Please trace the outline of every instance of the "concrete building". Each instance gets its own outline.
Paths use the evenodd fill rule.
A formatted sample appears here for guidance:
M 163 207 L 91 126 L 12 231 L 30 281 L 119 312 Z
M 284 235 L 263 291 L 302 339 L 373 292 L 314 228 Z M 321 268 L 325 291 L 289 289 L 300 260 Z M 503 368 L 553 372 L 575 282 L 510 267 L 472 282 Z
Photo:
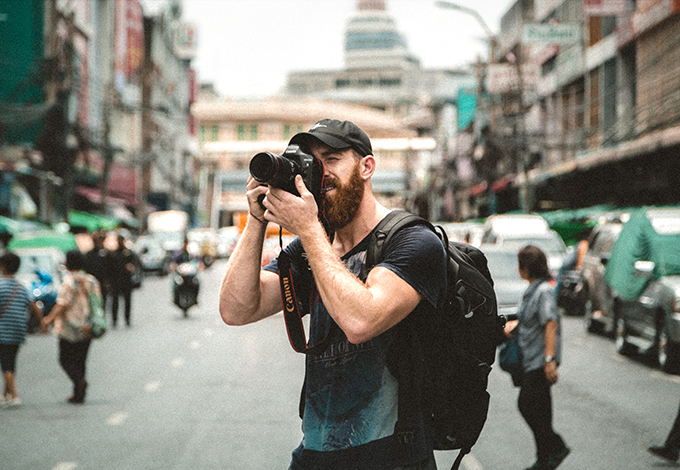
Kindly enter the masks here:
M 491 111 L 484 133 L 479 133 L 465 155 L 455 157 L 478 162 L 477 169 L 455 184 L 456 200 L 465 202 L 469 210 L 462 217 L 490 214 L 494 208 L 500 212 L 517 209 L 534 211 L 586 207 L 598 204 L 620 205 L 675 204 L 680 201 L 680 157 L 679 105 L 680 101 L 680 2 L 673 0 L 606 0 L 599 2 L 576 0 L 518 0 L 503 17 L 499 39 L 499 65 L 511 65 L 524 71 L 524 80 L 515 78 L 516 87 L 502 90 L 490 90 Z M 568 26 L 575 32 L 570 41 L 558 37 Z M 545 35 L 537 40 L 527 32 L 537 33 L 541 27 Z
M 385 204 L 392 207 L 403 207 L 409 197 L 412 165 L 418 152 L 431 152 L 436 145 L 434 139 L 418 136 L 416 132 L 403 126 L 400 120 L 390 114 L 364 106 L 307 98 L 284 96 L 273 97 L 261 100 L 238 100 L 222 99 L 210 93 L 210 86 L 203 86 L 199 101 L 193 105 L 192 112 L 200 122 L 201 158 L 201 198 L 199 205 L 202 223 L 213 228 L 235 224 L 235 214 L 248 210 L 244 194 L 250 161 L 255 154 L 265 151 L 280 154 L 284 151 L 291 137 L 297 133 L 308 130 L 318 120 L 330 117 L 354 122 L 368 134 L 372 141 L 374 154 L 377 158 L 378 168 L 373 178 L 373 187 Z

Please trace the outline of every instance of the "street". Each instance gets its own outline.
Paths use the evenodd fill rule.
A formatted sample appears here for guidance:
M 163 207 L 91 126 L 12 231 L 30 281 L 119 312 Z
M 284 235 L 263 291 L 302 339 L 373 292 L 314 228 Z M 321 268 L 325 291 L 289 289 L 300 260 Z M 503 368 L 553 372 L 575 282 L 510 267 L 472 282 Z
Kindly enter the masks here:
M 286 470 L 292 449 L 301 441 L 298 401 L 305 359 L 290 348 L 281 315 L 247 327 L 228 327 L 219 319 L 217 294 L 226 262 L 220 261 L 201 274 L 200 302 L 185 319 L 170 300 L 170 277 L 148 277 L 133 295 L 132 328 L 119 327 L 93 342 L 88 360 L 88 395 L 84 406 L 66 404 L 72 389 L 57 360 L 57 341 L 53 336 L 30 335 L 18 355 L 17 384 L 23 403 L 19 408 L 0 410 L 0 467 L 9 470 L 85 470 L 170 469 Z M 668 466 L 645 452 L 648 445 L 663 443 L 678 409 L 680 377 L 665 374 L 636 360 L 617 356 L 611 339 L 585 334 L 582 318 L 563 318 L 563 362 L 560 381 L 553 390 L 555 428 L 573 450 L 559 470 L 651 469 Z M 520 470 L 534 463 L 534 442 L 516 407 L 517 389 L 513 388 L 508 375 L 495 366 L 490 378 L 491 408 L 487 424 L 472 454 L 462 461 L 464 470 Z M 439 470 L 449 468 L 458 452 L 437 453 Z

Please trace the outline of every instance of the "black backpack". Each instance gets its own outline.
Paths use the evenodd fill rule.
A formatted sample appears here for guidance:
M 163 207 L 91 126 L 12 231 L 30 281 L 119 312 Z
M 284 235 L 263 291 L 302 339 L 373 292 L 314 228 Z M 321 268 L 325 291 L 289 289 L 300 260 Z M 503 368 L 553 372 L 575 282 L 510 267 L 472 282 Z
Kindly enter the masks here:
M 428 221 L 404 211 L 393 211 L 381 221 L 372 234 L 367 253 L 365 277 L 370 269 L 382 261 L 384 248 L 401 228 L 424 224 L 439 235 L 447 250 L 448 257 L 446 297 L 437 308 L 435 317 L 417 322 L 403 322 L 407 340 L 421 351 L 421 355 L 403 366 L 406 371 L 397 376 L 412 375 L 411 380 L 400 380 L 399 427 L 408 430 L 411 407 L 420 402 L 431 415 L 434 431 L 434 450 L 461 450 L 451 469 L 458 469 L 463 458 L 476 442 L 486 421 L 490 397 L 487 391 L 488 377 L 496 355 L 496 349 L 504 340 L 503 329 L 506 318 L 498 315 L 493 283 L 484 254 L 476 248 L 466 244 L 450 241 L 441 227 L 436 228 Z M 414 357 L 407 354 L 401 357 Z

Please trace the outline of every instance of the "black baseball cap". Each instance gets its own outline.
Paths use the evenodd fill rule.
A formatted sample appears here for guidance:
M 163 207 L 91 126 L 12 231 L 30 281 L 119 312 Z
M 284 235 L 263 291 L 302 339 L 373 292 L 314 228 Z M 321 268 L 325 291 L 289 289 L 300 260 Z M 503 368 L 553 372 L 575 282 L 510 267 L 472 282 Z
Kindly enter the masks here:
M 314 124 L 308 132 L 298 133 L 290 140 L 289 144 L 303 145 L 313 138 L 334 149 L 341 149 L 352 148 L 362 156 L 372 155 L 372 148 L 370 140 L 366 133 L 353 123 L 349 121 L 343 121 L 328 119 L 323 119 Z

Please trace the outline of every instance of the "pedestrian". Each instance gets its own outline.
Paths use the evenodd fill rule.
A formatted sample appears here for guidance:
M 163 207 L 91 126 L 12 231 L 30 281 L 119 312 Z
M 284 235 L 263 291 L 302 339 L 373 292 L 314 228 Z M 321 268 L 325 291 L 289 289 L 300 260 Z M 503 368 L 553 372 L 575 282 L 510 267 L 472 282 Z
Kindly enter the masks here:
M 261 184 L 249 177 L 246 192 L 250 213 L 240 240 L 229 261 L 220 291 L 220 314 L 228 325 L 242 325 L 255 322 L 281 311 L 281 291 L 277 269 L 284 253 L 289 257 L 295 286 L 302 301 L 309 299 L 311 331 L 309 343 L 321 350 L 306 356 L 306 373 L 301 404 L 303 441 L 293 452 L 289 469 L 420 470 L 436 469 L 433 453 L 432 430 L 421 401 L 416 404 L 416 418 L 406 430 L 397 420 L 398 403 L 411 397 L 399 395 L 398 370 L 406 357 L 418 353 L 419 344 L 399 340 L 395 326 L 402 321 L 408 325 L 433 313 L 446 288 L 446 253 L 439 238 L 426 227 L 419 225 L 400 230 L 385 249 L 385 259 L 369 272 L 364 284 L 357 278 L 364 268 L 369 237 L 376 226 L 390 211 L 378 202 L 373 192 L 371 179 L 377 167 L 369 137 L 352 122 L 325 119 L 315 124 L 308 132 L 296 134 L 289 142 L 323 162 L 323 189 L 327 232 L 319 216 L 319 206 L 299 174 L 294 181 L 298 196 L 286 190 Z M 269 222 L 276 223 L 297 236 L 272 263 L 261 269 L 263 243 Z
M 648 448 L 648 451 L 657 456 L 668 461 L 674 462 L 678 461 L 680 450 L 680 408 L 679 410 L 672 427 L 663 446 L 653 446 Z
M 522 248 L 518 253 L 518 268 L 520 276 L 531 283 L 524 294 L 518 313 L 518 320 L 509 321 L 506 326 L 507 336 L 517 335 L 524 373 L 521 382 L 518 403 L 520 413 L 532 431 L 535 440 L 537 460 L 528 470 L 552 470 L 558 467 L 570 452 L 563 439 L 553 430 L 551 387 L 558 382 L 558 369 L 561 359 L 561 336 L 560 317 L 557 307 L 554 288 L 550 284 L 551 277 L 545 253 L 537 246 L 529 245 Z
M 0 256 L 0 302 L 0 364 L 2 369 L 4 384 L 1 404 L 5 407 L 18 406 L 21 402 L 16 386 L 16 360 L 19 348 L 25 341 L 27 330 L 28 320 L 27 311 L 28 307 L 41 322 L 43 318 L 41 309 L 30 298 L 29 291 L 14 278 L 20 266 L 21 260 L 16 254 L 9 252 Z
M 66 400 L 71 404 L 84 404 L 87 386 L 86 375 L 86 362 L 91 340 L 87 318 L 90 314 L 89 295 L 90 290 L 100 295 L 100 288 L 99 283 L 95 277 L 84 272 L 85 264 L 83 255 L 77 249 L 67 252 L 65 266 L 67 270 L 59 290 L 56 304 L 44 320 L 45 325 L 54 324 L 54 332 L 59 340 L 59 363 L 73 384 L 73 395 Z
M 85 271 L 95 277 L 98 281 L 100 286 L 103 303 L 105 310 L 111 284 L 111 278 L 112 268 L 110 252 L 103 244 L 108 234 L 103 230 L 97 230 L 91 234 L 94 247 L 84 255 Z
M 133 288 L 132 276 L 137 262 L 137 255 L 127 247 L 127 240 L 123 234 L 117 234 L 117 249 L 110 253 L 111 274 L 110 277 L 110 295 L 112 299 L 111 314 L 112 312 L 112 323 L 113 327 L 117 327 L 119 304 L 120 297 L 123 297 L 125 322 L 128 327 L 131 325 L 131 296 Z

